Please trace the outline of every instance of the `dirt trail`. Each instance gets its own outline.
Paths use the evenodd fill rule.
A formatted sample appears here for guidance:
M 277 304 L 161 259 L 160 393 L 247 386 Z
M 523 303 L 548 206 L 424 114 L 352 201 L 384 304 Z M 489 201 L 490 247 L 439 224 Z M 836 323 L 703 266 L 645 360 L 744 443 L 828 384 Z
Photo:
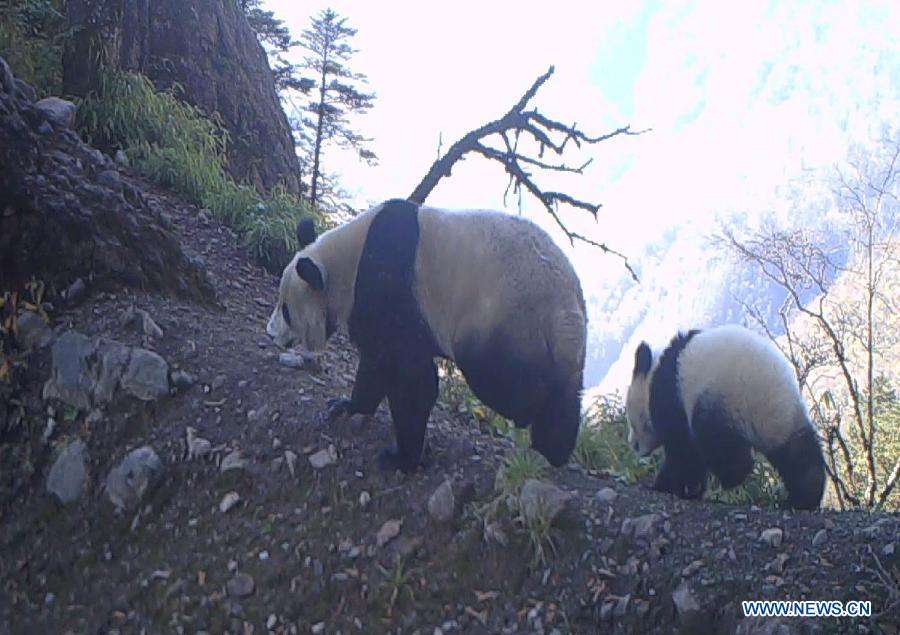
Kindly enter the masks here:
M 332 342 L 317 373 L 284 367 L 263 330 L 277 291 L 275 278 L 247 261 L 232 232 L 157 191 L 189 255 L 204 259 L 224 309 L 213 310 L 131 290 L 91 294 L 81 306 L 54 316 L 57 330 L 70 329 L 152 349 L 197 380 L 193 386 L 158 402 L 117 401 L 97 421 L 63 412 L 49 446 L 41 442 L 47 404 L 39 399 L 41 383 L 49 374 L 49 351 L 35 355 L 29 371 L 34 380 L 26 399 L 30 427 L 1 446 L 0 633 L 453 633 L 666 633 L 799 632 L 898 633 L 900 606 L 887 578 L 900 567 L 900 517 L 886 514 L 786 513 L 705 503 L 686 503 L 572 467 L 547 472 L 548 479 L 577 494 L 554 531 L 556 551 L 534 567 L 527 534 L 510 519 L 502 527 L 509 544 L 487 538 L 478 512 L 493 497 L 496 469 L 513 444 L 438 408 L 429 424 L 430 465 L 412 477 L 379 472 L 375 453 L 392 438 L 388 413 L 325 425 L 321 416 L 328 399 L 349 393 L 355 367 L 354 352 L 341 337 Z M 101 486 L 110 468 L 132 448 L 151 444 L 164 463 L 164 479 L 144 500 L 139 511 L 116 514 Z M 870 600 L 878 618 L 750 622 L 741 618 L 741 599 Z M 73 437 L 84 438 L 89 449 L 89 491 L 78 504 L 62 509 L 44 492 L 54 444 Z M 426 511 L 427 500 L 446 478 L 466 503 L 450 523 L 438 524 Z M 120 324 L 131 305 L 146 310 L 165 332 L 153 340 Z M 186 460 L 185 430 L 190 425 L 217 450 L 203 458 Z M 388 520 L 401 521 L 399 535 L 378 547 L 376 534 Z M 245 467 L 223 472 L 216 463 L 238 448 Z M 335 463 L 316 470 L 308 457 L 333 446 Z M 228 512 L 219 511 L 221 500 L 232 491 L 241 498 Z M 29 479 L 17 476 L 25 452 L 35 471 Z M 782 529 L 781 543 L 760 541 L 762 531 Z M 288 451 L 297 458 L 291 475 Z

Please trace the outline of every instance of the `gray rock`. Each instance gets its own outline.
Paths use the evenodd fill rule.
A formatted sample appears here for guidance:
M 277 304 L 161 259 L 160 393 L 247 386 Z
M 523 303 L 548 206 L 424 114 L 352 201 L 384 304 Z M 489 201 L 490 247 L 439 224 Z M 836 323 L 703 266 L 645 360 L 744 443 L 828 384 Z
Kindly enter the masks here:
M 92 392 L 92 398 L 95 404 L 103 404 L 112 401 L 123 373 L 128 365 L 130 357 L 130 349 L 123 344 L 110 340 L 99 340 L 96 344 L 96 352 L 97 366 L 94 372 L 96 379 Z
M 162 476 L 163 466 L 156 452 L 149 445 L 131 451 L 122 461 L 109 472 L 105 483 L 107 494 L 118 510 L 133 509 Z
M 18 332 L 16 336 L 17 341 L 20 347 L 27 351 L 40 348 L 43 348 L 51 343 L 53 339 L 53 334 L 48 324 L 37 314 L 31 311 L 25 311 L 18 315 L 17 322 L 17 328 Z
M 35 102 L 34 106 L 40 111 L 57 127 L 65 129 L 71 128 L 74 122 L 76 107 L 73 102 L 56 97 L 48 97 Z
M 129 167 L 130 163 L 129 159 L 123 150 L 120 149 L 115 151 L 114 159 L 115 163 L 123 167 Z
M 437 522 L 443 523 L 449 522 L 453 517 L 455 512 L 455 499 L 452 484 L 449 480 L 445 480 L 428 499 L 427 508 L 431 518 Z
M 700 607 L 699 603 L 693 594 L 687 582 L 683 582 L 672 594 L 672 600 L 679 615 L 684 615 L 691 612 L 698 611 Z
M 152 337 L 159 338 L 163 336 L 162 330 L 145 310 L 132 307 L 123 315 L 122 324 L 125 326 L 137 325 L 144 334 Z
M 337 454 L 333 444 L 326 449 L 323 449 L 311 455 L 308 459 L 313 469 L 320 470 L 337 462 Z
M 530 525 L 536 522 L 542 517 L 551 521 L 563 510 L 567 502 L 575 497 L 573 493 L 567 492 L 552 484 L 534 479 L 528 479 L 523 485 L 519 497 L 519 509 L 526 523 Z
M 96 345 L 92 340 L 77 332 L 69 331 L 58 337 L 51 350 L 52 367 L 51 376 L 44 387 L 44 399 L 55 398 L 81 410 L 88 410 L 91 406 L 91 397 L 95 383 L 88 368 L 86 360 L 95 353 Z
M 279 363 L 284 366 L 290 368 L 307 370 L 312 371 L 317 371 L 321 369 L 321 365 L 317 356 L 309 355 L 293 352 L 284 352 L 279 355 Z
M 129 394 L 144 401 L 150 401 L 169 394 L 168 376 L 168 365 L 164 359 L 156 353 L 145 349 L 136 348 L 132 350 L 128 365 L 121 378 L 120 384 L 122 389 Z
M 777 549 L 782 544 L 783 538 L 783 530 L 779 528 L 773 527 L 762 531 L 759 537 L 759 541 L 767 544 Z
M 225 472 L 231 470 L 238 470 L 246 468 L 246 461 L 242 456 L 240 450 L 235 449 L 228 453 L 222 460 L 220 467 L 220 472 Z
M 609 487 L 604 487 L 596 493 L 595 497 L 601 502 L 606 504 L 610 504 L 616 499 L 618 495 L 616 491 Z
M 122 183 L 118 171 L 114 169 L 100 171 L 96 178 L 96 179 L 99 184 L 116 191 L 122 191 Z
M 73 503 L 81 497 L 87 480 L 86 455 L 86 445 L 78 439 L 67 444 L 59 454 L 50 471 L 47 482 L 47 491 L 56 496 L 58 500 L 64 504 Z
M 637 539 L 648 538 L 654 531 L 656 526 L 662 518 L 659 514 L 653 513 L 631 518 L 626 518 L 621 525 L 621 535 L 628 537 L 633 537 Z
M 253 594 L 255 587 L 255 581 L 249 574 L 243 573 L 238 573 L 226 583 L 226 589 L 229 595 L 236 597 L 247 597 Z

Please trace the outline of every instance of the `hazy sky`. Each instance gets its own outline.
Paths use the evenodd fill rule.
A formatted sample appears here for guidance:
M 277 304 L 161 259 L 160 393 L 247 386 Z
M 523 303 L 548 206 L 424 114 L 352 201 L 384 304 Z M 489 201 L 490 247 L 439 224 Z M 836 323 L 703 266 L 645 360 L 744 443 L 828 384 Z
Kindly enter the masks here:
M 884 120 L 898 121 L 900 63 L 898 11 L 888 2 L 700 2 L 541 3 L 466 1 L 447 3 L 336 0 L 322 6 L 293 0 L 269 0 L 266 5 L 287 23 L 296 37 L 308 25 L 310 15 L 329 5 L 358 29 L 353 69 L 367 74 L 377 97 L 373 111 L 357 120 L 359 130 L 371 137 L 381 163 L 372 169 L 333 151 L 325 157 L 325 169 L 339 171 L 360 205 L 410 193 L 435 158 L 440 134 L 446 147 L 467 131 L 503 114 L 551 63 L 557 71 L 534 100 L 541 111 L 562 121 L 577 121 L 587 132 L 600 133 L 625 124 L 654 130 L 641 138 L 619 138 L 570 157 L 574 164 L 591 155 L 596 159 L 585 175 L 562 183 L 576 194 L 604 203 L 599 223 L 584 225 L 594 238 L 631 252 L 639 249 L 648 234 L 659 234 L 663 225 L 708 217 L 712 211 L 757 208 L 778 183 L 804 166 L 837 161 L 848 137 L 861 135 Z M 505 178 L 501 167 L 473 157 L 464 162 L 428 199 L 431 204 L 455 207 L 501 207 Z M 541 208 L 526 200 L 526 212 L 534 218 Z M 577 260 L 595 255 L 586 247 L 578 248 Z M 584 217 L 573 209 L 565 218 L 576 223 Z M 540 182 L 559 187 L 553 177 L 535 177 Z

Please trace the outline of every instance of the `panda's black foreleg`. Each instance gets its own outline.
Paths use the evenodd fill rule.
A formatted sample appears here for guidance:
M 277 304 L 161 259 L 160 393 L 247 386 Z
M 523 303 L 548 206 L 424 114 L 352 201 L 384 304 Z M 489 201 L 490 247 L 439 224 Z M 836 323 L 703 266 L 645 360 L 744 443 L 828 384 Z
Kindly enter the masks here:
M 657 477 L 654 488 L 659 491 L 670 493 L 682 499 L 701 499 L 706 491 L 708 472 L 697 448 L 686 439 L 674 439 L 665 445 L 665 458 Z
M 428 419 L 438 396 L 438 378 L 436 366 L 430 357 L 410 363 L 406 363 L 392 374 L 388 388 L 388 397 L 396 438 L 396 446 L 387 448 L 380 453 L 379 462 L 382 469 L 398 469 L 407 473 L 416 469 L 421 463 L 422 453 Z
M 327 419 L 330 421 L 345 415 L 354 414 L 373 415 L 387 394 L 388 388 L 388 376 L 380 365 L 372 360 L 371 356 L 361 355 L 350 400 L 342 397 L 328 401 Z
M 730 418 L 727 410 L 719 400 L 705 395 L 697 403 L 694 408 L 691 425 L 695 443 L 707 467 L 718 479 L 723 488 L 729 489 L 740 485 L 752 471 L 754 463 L 751 444 L 738 430 L 739 425 Z

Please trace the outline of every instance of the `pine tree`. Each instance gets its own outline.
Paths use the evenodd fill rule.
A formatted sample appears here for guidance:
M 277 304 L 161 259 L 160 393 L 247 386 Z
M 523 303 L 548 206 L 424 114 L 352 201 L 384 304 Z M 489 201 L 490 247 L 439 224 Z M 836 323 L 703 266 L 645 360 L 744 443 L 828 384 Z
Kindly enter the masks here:
M 350 127 L 347 117 L 350 113 L 363 113 L 372 108 L 375 94 L 362 92 L 357 86 L 367 82 L 365 75 L 353 72 L 347 67 L 347 63 L 355 51 L 347 42 L 358 31 L 346 25 L 346 18 L 341 18 L 334 10 L 326 9 L 312 19 L 312 27 L 303 31 L 299 43 L 311 53 L 304 58 L 301 67 L 311 72 L 315 79 L 314 98 L 303 108 L 305 112 L 296 123 L 300 136 L 301 148 L 311 154 L 310 201 L 315 206 L 321 197 L 322 163 L 323 147 L 328 143 L 334 143 L 341 147 L 356 149 L 361 159 L 371 164 L 377 161 L 375 154 L 364 146 L 370 139 L 365 138 Z
M 276 18 L 273 11 L 265 10 L 260 7 L 262 0 L 240 0 L 240 6 L 246 17 L 249 24 L 256 34 L 259 41 L 265 49 L 269 57 L 278 91 L 296 90 L 307 94 L 314 84 L 312 80 L 299 76 L 300 66 L 287 61 L 286 54 L 299 44 L 292 37 L 288 28 L 281 19 Z

